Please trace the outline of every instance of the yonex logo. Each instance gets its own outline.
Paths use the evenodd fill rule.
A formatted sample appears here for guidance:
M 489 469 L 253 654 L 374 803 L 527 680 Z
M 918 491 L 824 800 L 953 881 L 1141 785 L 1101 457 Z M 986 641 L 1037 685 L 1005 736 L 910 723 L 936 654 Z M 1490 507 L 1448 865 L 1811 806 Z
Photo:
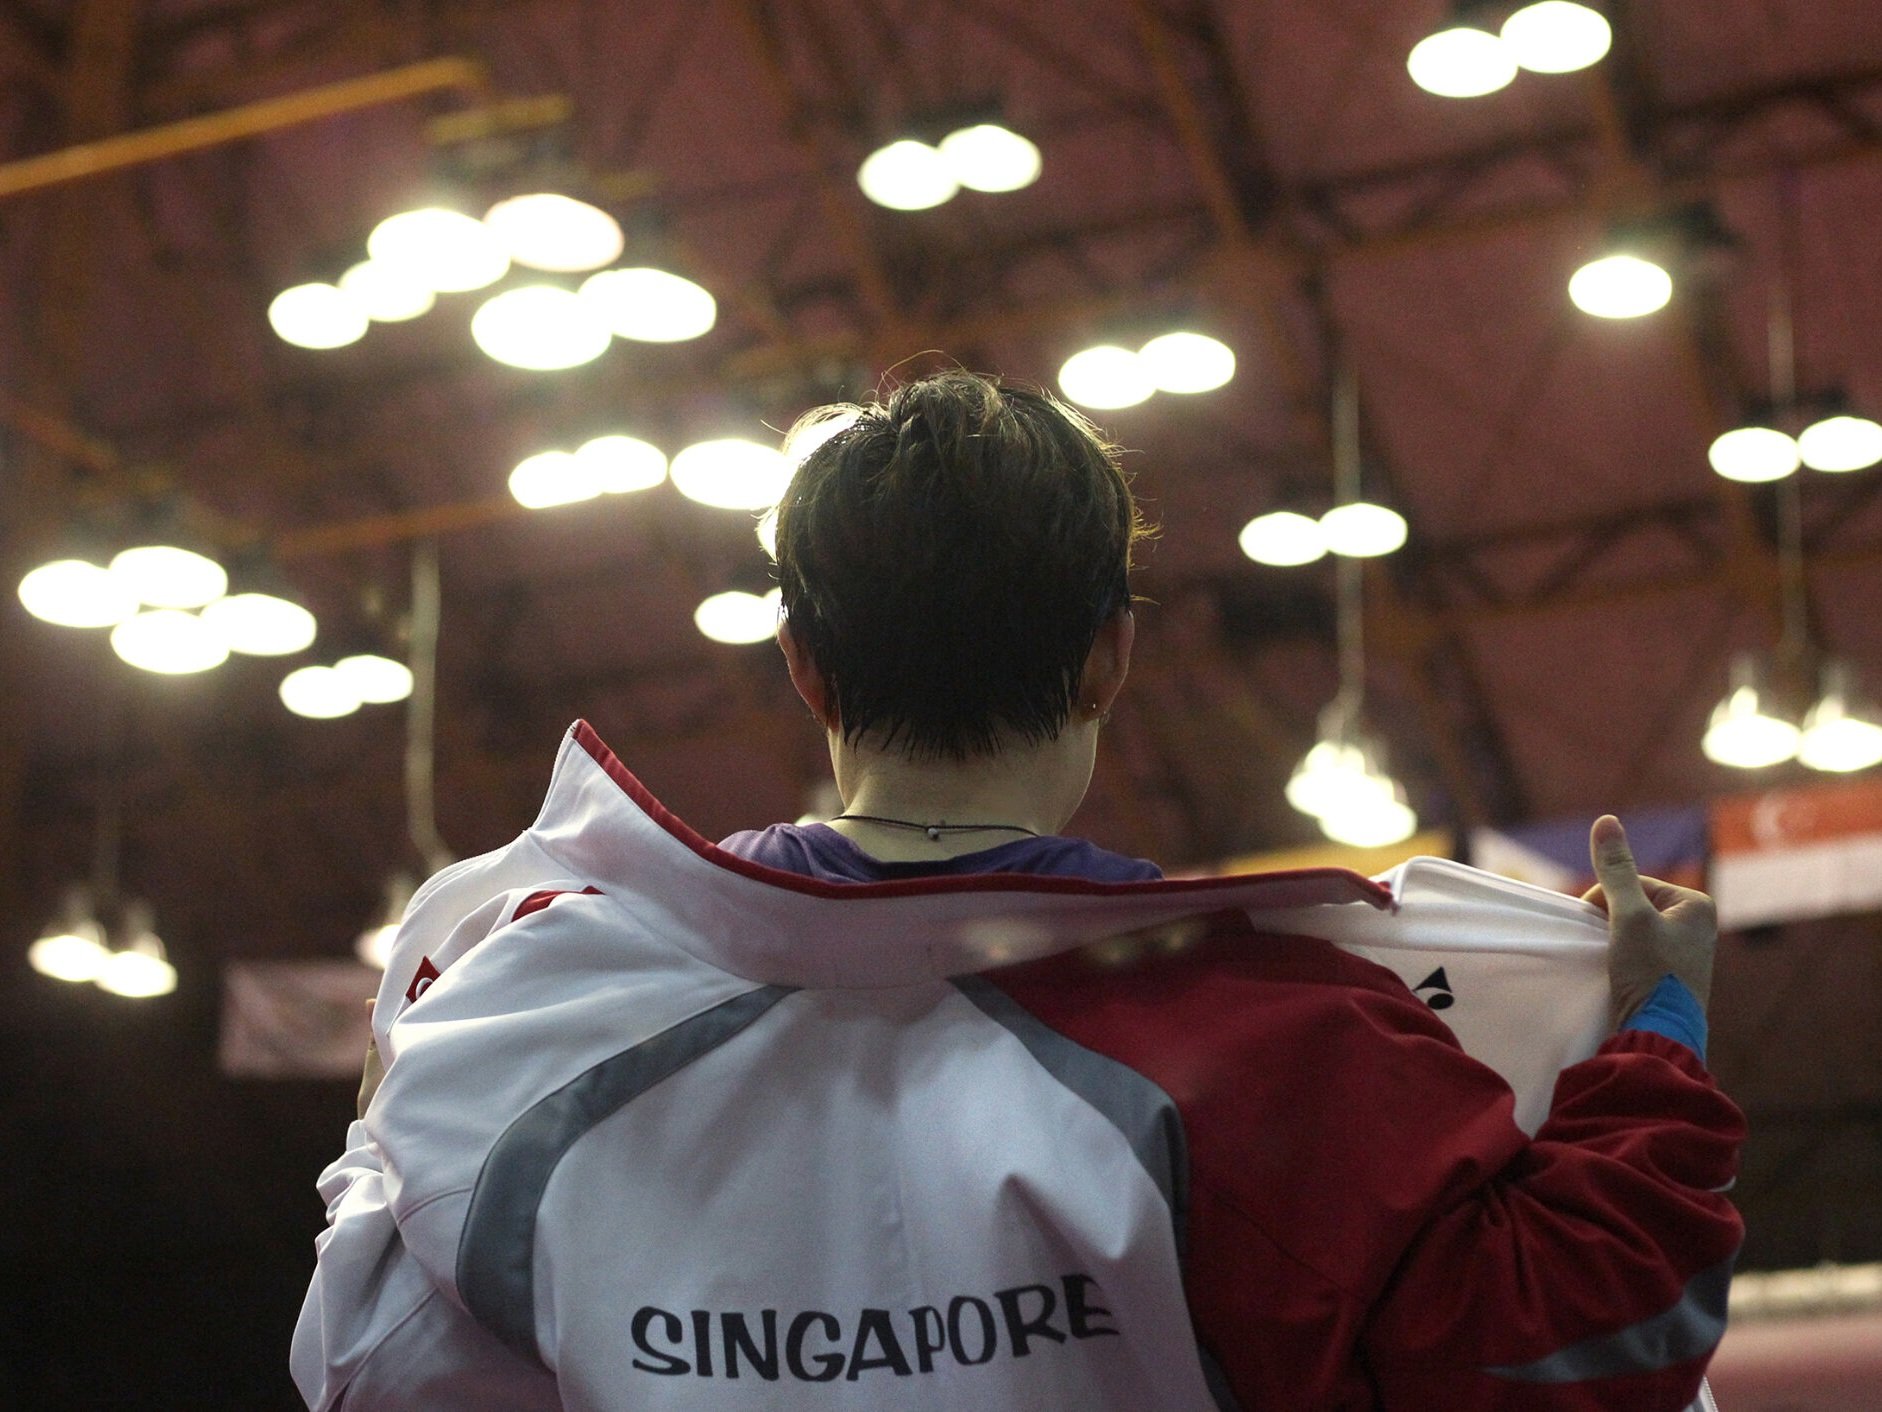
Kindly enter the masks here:
M 1429 989 L 1433 993 L 1425 997 L 1427 1005 L 1434 1010 L 1443 1010 L 1450 1007 L 1455 1001 L 1455 996 L 1447 977 L 1445 969 L 1440 966 L 1413 988 L 1415 994 L 1421 994 Z

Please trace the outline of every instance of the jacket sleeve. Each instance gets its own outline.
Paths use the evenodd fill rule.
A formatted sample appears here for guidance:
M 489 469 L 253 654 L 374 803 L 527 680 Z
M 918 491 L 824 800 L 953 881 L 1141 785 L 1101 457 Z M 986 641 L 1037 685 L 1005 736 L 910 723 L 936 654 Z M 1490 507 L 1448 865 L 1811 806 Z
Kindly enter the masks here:
M 1562 1072 L 1543 1129 L 1508 1152 L 1491 1127 L 1473 1142 L 1466 1122 L 1444 1172 L 1424 1166 L 1429 1188 L 1421 1223 L 1367 1317 L 1360 1344 L 1387 1407 L 1478 1409 L 1679 1409 L 1689 1405 L 1723 1331 L 1731 1262 L 1742 1239 L 1741 1219 L 1722 1193 L 1733 1181 L 1744 1120 L 1687 1045 L 1638 1029 L 1610 1038 L 1595 1056 Z
M 1055 1031 L 1152 1079 L 1177 1106 L 1187 1184 L 1172 1214 L 1199 1345 L 1242 1407 L 1402 1409 L 1406 1412 L 1681 1412 L 1692 1400 L 1722 1330 L 1729 1265 L 1742 1239 L 1742 1223 L 1722 1192 L 1733 1180 L 1744 1122 L 1687 1045 L 1651 1031 L 1625 1031 L 1558 1075 L 1548 1115 L 1532 1139 L 1515 1122 L 1515 1094 L 1497 1072 L 1466 1053 L 1449 1027 L 1385 968 L 1309 936 L 1250 933 L 1237 921 L 1176 954 L 1125 969 L 1068 955 L 1001 973 L 1001 987 Z

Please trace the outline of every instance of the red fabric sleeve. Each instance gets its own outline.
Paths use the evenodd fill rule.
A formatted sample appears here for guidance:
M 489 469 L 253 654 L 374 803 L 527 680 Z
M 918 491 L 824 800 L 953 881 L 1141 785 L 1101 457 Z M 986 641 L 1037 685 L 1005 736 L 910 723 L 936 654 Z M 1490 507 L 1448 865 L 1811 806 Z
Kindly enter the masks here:
M 1513 1097 L 1499 1076 L 1463 1053 L 1447 1028 L 1390 973 L 1315 939 L 1250 935 L 1244 927 L 1155 962 L 1119 971 L 1071 955 L 999 975 L 1001 988 L 1065 1036 L 1124 1063 L 1161 1085 L 1181 1112 L 1188 1151 L 1186 1284 L 1199 1336 L 1244 1406 L 1336 1409 L 1682 1409 L 1692 1398 L 1716 1336 L 1693 1301 L 1709 1291 L 1707 1271 L 1723 1272 L 1743 1233 L 1735 1211 L 1715 1190 L 1732 1179 L 1743 1120 L 1687 1049 L 1660 1036 L 1630 1032 L 1561 1076 L 1551 1117 L 1533 1142 L 1513 1124 Z

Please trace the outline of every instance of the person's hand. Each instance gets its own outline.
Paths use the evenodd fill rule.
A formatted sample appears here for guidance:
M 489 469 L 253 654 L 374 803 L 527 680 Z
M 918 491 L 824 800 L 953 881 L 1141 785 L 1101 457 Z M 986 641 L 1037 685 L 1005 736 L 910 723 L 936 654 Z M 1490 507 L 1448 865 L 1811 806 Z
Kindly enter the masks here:
M 377 1049 L 376 1038 L 370 1039 L 366 1052 L 357 1103 L 357 1115 L 362 1118 L 384 1075 L 384 1067 Z M 375 1001 L 369 998 L 365 1003 L 370 1026 Z
M 1620 820 L 1605 814 L 1592 826 L 1590 848 L 1598 884 L 1583 897 L 1608 913 L 1611 940 L 1609 963 L 1614 1019 L 1618 1022 L 1634 1012 L 1669 973 L 1681 980 L 1705 1007 L 1708 999 L 1717 937 L 1716 909 L 1709 895 L 1639 874 Z

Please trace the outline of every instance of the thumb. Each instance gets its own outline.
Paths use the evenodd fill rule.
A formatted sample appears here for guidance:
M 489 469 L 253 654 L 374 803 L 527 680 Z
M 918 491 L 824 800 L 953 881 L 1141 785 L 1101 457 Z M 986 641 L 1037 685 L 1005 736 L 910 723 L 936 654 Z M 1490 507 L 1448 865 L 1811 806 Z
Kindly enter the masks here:
M 1603 815 L 1594 822 L 1590 838 L 1591 860 L 1607 901 L 1611 918 L 1625 911 L 1652 911 L 1652 905 L 1645 892 L 1623 827 L 1615 815 Z

